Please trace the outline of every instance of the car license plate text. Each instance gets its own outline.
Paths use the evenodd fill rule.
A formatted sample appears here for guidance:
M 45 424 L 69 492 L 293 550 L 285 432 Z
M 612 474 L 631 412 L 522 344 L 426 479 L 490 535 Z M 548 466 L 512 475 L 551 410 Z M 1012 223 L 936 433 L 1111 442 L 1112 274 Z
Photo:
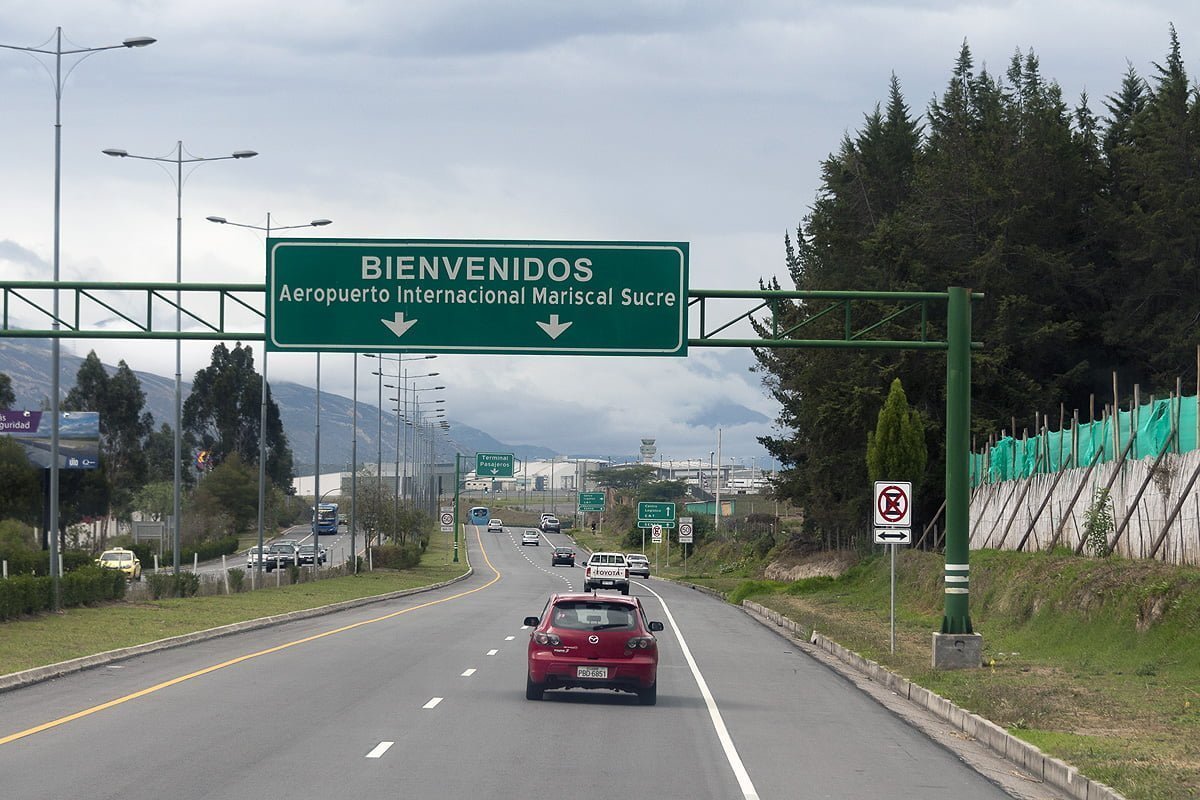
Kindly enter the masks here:
M 597 667 L 579 666 L 577 669 L 577 678 L 607 679 L 608 675 L 608 667 Z

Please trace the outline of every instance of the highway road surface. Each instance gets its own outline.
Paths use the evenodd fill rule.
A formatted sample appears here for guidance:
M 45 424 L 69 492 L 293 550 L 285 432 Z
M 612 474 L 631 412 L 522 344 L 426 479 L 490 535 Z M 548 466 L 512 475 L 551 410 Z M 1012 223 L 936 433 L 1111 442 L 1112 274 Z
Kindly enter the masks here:
M 550 566 L 551 545 L 569 541 L 561 535 L 544 536 L 539 547 L 520 546 L 521 527 L 494 534 L 467 528 L 473 577 L 440 590 L 161 652 L 0 694 L 0 785 L 4 796 L 24 800 L 76 797 L 241 800 L 248 798 L 437 798 L 569 798 L 573 800 L 862 798 L 866 800 L 976 800 L 1011 796 L 795 646 L 725 602 L 658 579 L 634 582 L 651 620 L 661 620 L 658 706 L 640 707 L 634 695 L 603 691 L 549 691 L 541 702 L 525 700 L 526 615 L 538 615 L 551 592 L 581 588 L 581 569 Z

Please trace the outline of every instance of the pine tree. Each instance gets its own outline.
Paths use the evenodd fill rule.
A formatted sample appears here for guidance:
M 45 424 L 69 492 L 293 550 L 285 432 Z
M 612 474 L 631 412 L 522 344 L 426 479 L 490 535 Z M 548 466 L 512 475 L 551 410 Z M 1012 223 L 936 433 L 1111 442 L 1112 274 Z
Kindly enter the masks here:
M 886 401 L 879 413 L 875 432 L 868 432 L 866 454 L 869 481 L 892 480 L 911 482 L 915 494 L 923 481 L 928 457 L 923 424 L 919 413 L 910 408 L 900 378 L 892 381 Z

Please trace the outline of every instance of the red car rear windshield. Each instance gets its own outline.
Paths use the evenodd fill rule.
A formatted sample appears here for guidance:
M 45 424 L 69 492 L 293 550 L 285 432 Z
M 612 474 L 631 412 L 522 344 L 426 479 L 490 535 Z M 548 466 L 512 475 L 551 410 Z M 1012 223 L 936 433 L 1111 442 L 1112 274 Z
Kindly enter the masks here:
M 555 604 L 551 624 L 557 628 L 576 630 L 631 630 L 635 629 L 636 609 L 630 604 L 599 601 L 566 601 Z

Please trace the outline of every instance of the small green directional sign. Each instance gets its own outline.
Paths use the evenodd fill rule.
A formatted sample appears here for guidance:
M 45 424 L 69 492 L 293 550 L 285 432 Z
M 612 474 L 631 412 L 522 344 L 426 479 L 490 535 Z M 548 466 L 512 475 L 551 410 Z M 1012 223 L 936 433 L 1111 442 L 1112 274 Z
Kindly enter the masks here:
M 267 243 L 266 348 L 275 351 L 394 351 L 439 353 L 687 356 L 688 244 L 681 242 L 513 241 L 394 239 L 269 239 Z
M 514 454 L 490 453 L 478 452 L 476 456 L 476 467 L 475 471 L 478 478 L 502 478 L 513 477 L 514 473 Z
M 578 496 L 578 512 L 603 512 L 605 509 L 605 492 L 581 492 Z

